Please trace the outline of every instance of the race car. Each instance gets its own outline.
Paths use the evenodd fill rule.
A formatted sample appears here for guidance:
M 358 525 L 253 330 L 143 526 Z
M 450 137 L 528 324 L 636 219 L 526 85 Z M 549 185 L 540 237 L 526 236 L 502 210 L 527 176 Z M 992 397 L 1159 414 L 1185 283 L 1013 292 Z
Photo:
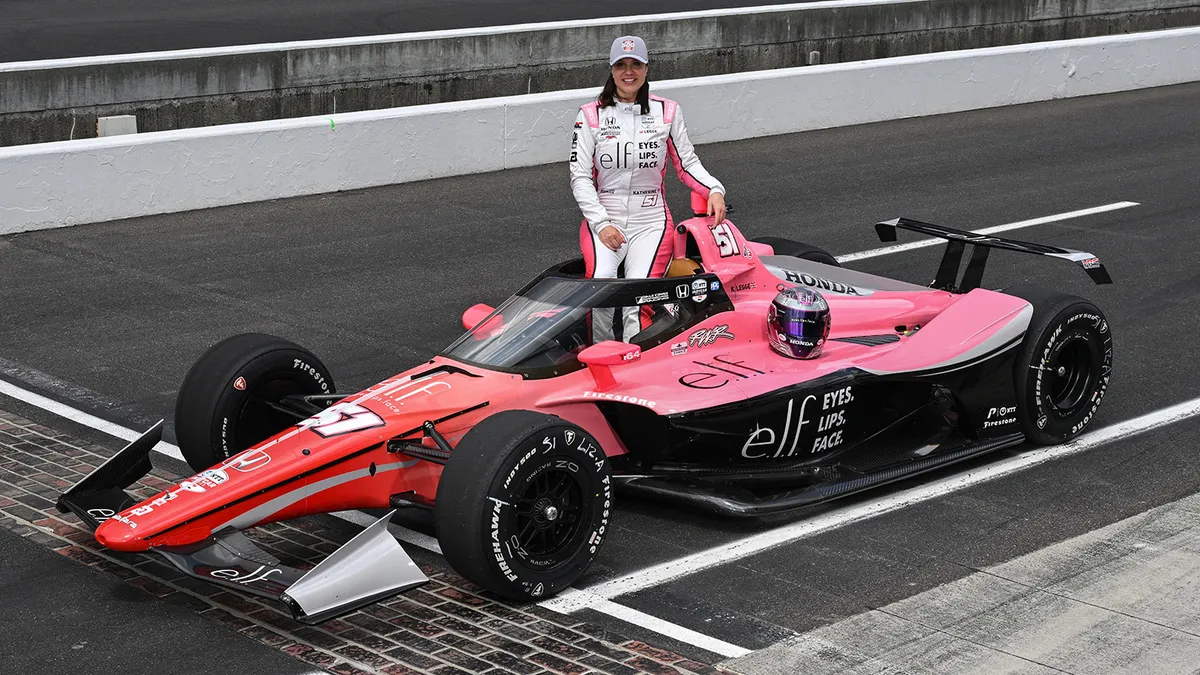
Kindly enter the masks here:
M 988 251 L 1002 249 L 1072 261 L 1099 283 L 1112 283 L 1099 259 L 1086 252 L 980 235 L 902 218 L 875 224 L 881 240 L 893 241 L 902 229 L 948 240 L 934 283 L 925 286 L 849 270 L 820 248 L 776 237 L 749 241 L 732 222 L 697 216 L 677 225 L 673 264 L 662 279 L 591 279 L 578 259 L 548 268 L 496 308 L 478 304 L 463 312 L 464 334 L 431 360 L 355 393 L 336 392 L 332 373 L 315 355 L 286 339 L 262 334 L 236 335 L 213 346 L 194 364 L 181 385 L 174 417 L 178 446 L 196 474 L 151 499 L 136 501 L 123 490 L 150 469 L 149 451 L 161 436 L 161 422 L 62 496 L 58 505 L 94 527 L 96 540 L 113 550 L 160 552 L 189 575 L 282 600 L 299 621 L 317 623 L 424 583 L 425 577 L 385 528 L 395 508 L 430 508 L 440 548 L 453 569 L 501 598 L 527 602 L 553 595 L 574 583 L 595 559 L 612 530 L 614 492 L 672 500 L 683 508 L 734 516 L 753 516 L 801 508 L 1020 443 L 1056 444 L 1080 434 L 1094 417 L 1110 384 L 1113 340 L 1105 314 L 1088 300 L 1040 287 L 982 288 Z M 349 509 L 393 509 L 310 571 L 288 567 L 255 546 L 240 531 L 270 522 Z M 814 290 L 828 307 L 829 329 L 817 358 L 791 358 L 770 346 L 766 319 L 777 296 L 788 289 Z M 641 332 L 622 341 L 592 339 L 602 325 L 630 308 L 640 316 Z M 968 245 L 973 251 L 960 280 L 958 273 Z

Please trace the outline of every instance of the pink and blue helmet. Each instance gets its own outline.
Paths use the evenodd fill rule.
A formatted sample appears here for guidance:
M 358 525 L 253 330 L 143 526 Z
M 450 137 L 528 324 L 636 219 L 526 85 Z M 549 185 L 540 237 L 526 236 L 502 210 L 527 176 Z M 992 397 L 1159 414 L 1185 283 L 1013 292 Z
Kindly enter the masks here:
M 785 288 L 776 295 L 768 311 L 767 328 L 768 341 L 775 350 L 785 356 L 798 359 L 812 359 L 818 357 L 829 334 L 831 322 L 829 306 L 824 297 L 815 290 L 804 288 Z

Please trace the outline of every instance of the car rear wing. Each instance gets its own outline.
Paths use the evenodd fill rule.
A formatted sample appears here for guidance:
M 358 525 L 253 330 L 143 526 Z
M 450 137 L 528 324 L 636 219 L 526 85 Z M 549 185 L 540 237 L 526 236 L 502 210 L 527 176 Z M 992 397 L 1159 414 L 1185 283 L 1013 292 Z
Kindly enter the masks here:
M 1003 249 L 1058 258 L 1074 262 L 1080 265 L 1096 284 L 1111 284 L 1112 280 L 1106 269 L 1097 256 L 1087 252 L 985 235 L 903 218 L 875 223 L 876 232 L 882 242 L 893 242 L 897 240 L 896 229 L 904 229 L 944 239 L 948 241 L 937 275 L 931 287 L 954 292 L 964 293 L 980 287 L 989 251 L 993 248 Z M 960 283 L 955 284 L 966 244 L 974 245 L 971 257 Z

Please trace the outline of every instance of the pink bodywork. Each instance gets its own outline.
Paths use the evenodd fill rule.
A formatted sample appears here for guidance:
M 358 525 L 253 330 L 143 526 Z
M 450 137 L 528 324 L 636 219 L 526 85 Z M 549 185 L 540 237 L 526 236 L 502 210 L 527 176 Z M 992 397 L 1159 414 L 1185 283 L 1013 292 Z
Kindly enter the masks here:
M 618 365 L 593 367 L 548 380 L 525 381 L 505 407 L 538 409 L 567 418 L 594 433 L 611 456 L 627 451 L 590 404 L 598 400 L 619 401 L 648 408 L 662 414 L 703 409 L 750 398 L 851 367 L 890 372 L 915 371 L 932 368 L 986 342 L 1030 308 L 1026 301 L 982 288 L 960 296 L 941 290 L 877 291 L 866 297 L 823 292 L 831 308 L 832 328 L 821 357 L 813 360 L 797 360 L 782 356 L 768 346 L 766 330 L 767 307 L 785 281 L 768 270 L 760 256 L 774 254 L 769 246 L 746 241 L 736 227 L 725 221 L 739 253 L 722 256 L 708 218 L 693 218 L 680 224 L 698 245 L 705 271 L 718 274 L 736 309 L 718 314 L 684 330 L 679 336 Z M 898 343 L 872 347 L 837 341 L 833 338 L 872 335 L 897 335 L 897 326 L 921 327 L 915 334 L 901 334 Z M 683 257 L 687 239 L 677 236 L 675 257 Z M 711 364 L 714 368 L 698 367 L 698 362 Z M 680 386 L 683 377 L 693 386 Z
M 606 342 L 589 348 L 591 366 L 550 379 L 529 379 L 438 357 L 352 395 L 323 412 L 166 491 L 110 518 L 96 532 L 97 539 L 109 548 L 131 551 L 196 543 L 225 528 L 239 529 L 313 513 L 387 507 L 391 495 L 410 494 L 414 500 L 434 501 L 442 466 L 387 449 L 388 440 L 401 436 L 432 448 L 434 441 L 419 434 L 422 423 L 429 419 L 452 446 L 485 417 L 510 409 L 531 409 L 558 416 L 588 430 L 610 456 L 627 452 L 596 404 L 606 400 L 645 407 L 661 415 L 737 402 L 852 367 L 871 372 L 896 372 L 926 369 L 946 364 L 1028 319 L 1029 303 L 1011 296 L 980 289 L 961 295 L 935 290 L 883 291 L 860 295 L 823 292 L 831 308 L 832 330 L 821 357 L 799 361 L 776 354 L 766 340 L 767 307 L 785 281 L 766 267 L 760 256 L 773 254 L 769 247 L 748 242 L 729 221 L 710 229 L 711 217 L 686 220 L 674 243 L 675 257 L 683 257 L 689 235 L 698 247 L 704 271 L 717 274 L 735 309 L 711 316 L 664 343 L 642 352 Z M 837 341 L 836 337 L 899 334 L 897 342 L 873 347 Z M 488 316 L 484 307 L 476 306 L 464 313 L 464 324 L 473 325 Z M 796 261 L 818 277 L 819 264 Z M 921 327 L 917 333 L 897 332 L 897 326 Z

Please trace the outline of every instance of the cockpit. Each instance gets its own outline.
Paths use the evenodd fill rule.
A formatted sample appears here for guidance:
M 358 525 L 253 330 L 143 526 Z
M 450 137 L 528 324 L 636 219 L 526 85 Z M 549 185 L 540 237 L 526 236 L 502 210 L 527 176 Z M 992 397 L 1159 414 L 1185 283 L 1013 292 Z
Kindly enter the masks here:
M 577 260 L 548 269 L 494 310 L 483 316 L 442 353 L 446 357 L 490 369 L 521 374 L 530 379 L 553 377 L 581 369 L 577 354 L 594 343 L 594 322 L 604 317 L 618 323 L 616 335 L 620 335 L 621 308 L 640 307 L 641 331 L 625 340 L 645 351 L 669 341 L 709 316 L 734 308 L 715 273 L 694 273 L 700 266 L 679 261 L 663 278 L 641 279 L 590 279 L 585 277 L 582 261 Z M 616 311 L 596 312 L 609 307 Z

